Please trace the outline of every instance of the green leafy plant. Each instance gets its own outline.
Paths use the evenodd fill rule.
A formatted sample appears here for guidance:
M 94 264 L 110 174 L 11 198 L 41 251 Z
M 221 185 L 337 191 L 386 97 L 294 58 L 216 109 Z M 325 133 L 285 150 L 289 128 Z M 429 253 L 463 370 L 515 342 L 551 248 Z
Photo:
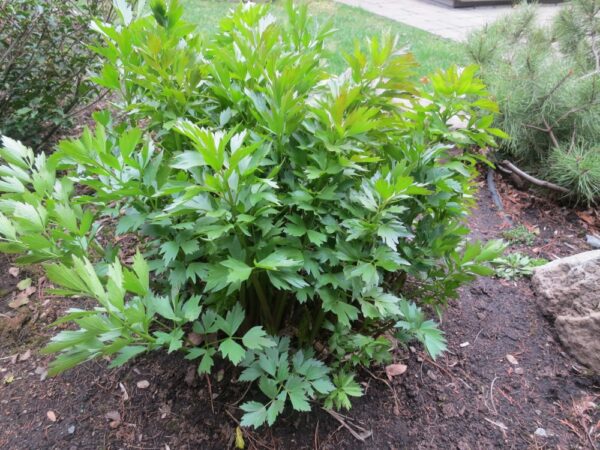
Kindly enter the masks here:
M 243 368 L 239 380 L 258 384 L 259 396 L 242 405 L 244 426 L 271 425 L 287 404 L 297 411 L 308 411 L 312 400 L 322 400 L 326 407 L 350 408 L 350 399 L 363 393 L 355 378 L 355 368 L 391 361 L 393 338 L 417 339 L 434 358 L 446 349 L 443 334 L 416 302 L 440 309 L 459 286 L 477 276 L 494 274 L 487 263 L 502 254 L 502 242 L 467 242 L 464 222 L 474 199 L 476 164 L 487 160 L 471 148 L 494 144 L 494 136 L 505 136 L 491 125 L 496 109 L 472 67 L 438 72 L 425 85 L 415 80 L 413 56 L 398 50 L 395 38 L 371 39 L 366 53 L 358 44 L 343 75 L 332 75 L 323 48 L 330 29 L 312 26 L 305 8 L 287 4 L 287 22 L 277 22 L 266 5 L 241 5 L 222 22 L 217 36 L 203 41 L 185 21 L 179 3 L 153 1 L 150 14 L 117 1 L 119 23 L 94 25 L 106 43 L 96 49 L 106 60 L 95 81 L 115 91 L 124 121 L 116 123 L 107 112 L 96 113 L 95 130 L 86 129 L 80 138 L 62 141 L 52 156 L 37 155 L 13 139 L 4 138 L 0 171 L 0 251 L 17 253 L 20 264 L 43 263 L 59 294 L 93 297 L 101 306 L 90 310 L 72 309 L 59 322 L 74 322 L 80 329 L 59 332 L 45 350 L 58 355 L 49 368 L 52 375 L 94 357 L 115 355 L 111 365 L 119 365 L 144 352 L 164 348 L 198 362 L 199 373 L 210 373 L 217 357 Z M 125 252 L 113 244 L 115 235 L 129 235 L 139 252 Z M 467 124 L 459 130 L 448 125 L 456 116 Z
M 503 237 L 511 243 L 515 243 L 522 244 L 529 246 L 533 245 L 536 239 L 536 233 L 532 232 L 525 226 L 521 224 L 509 230 L 504 231 L 502 234 Z
M 517 252 L 493 259 L 492 263 L 495 268 L 495 273 L 497 277 L 512 280 L 532 275 L 535 268 L 545 264 L 549 261 L 541 258 L 532 258 Z
M 91 43 L 89 24 L 96 17 L 110 18 L 110 2 L 106 0 L 69 0 L 54 2 L 39 0 L 11 0 L 0 3 L 0 132 L 22 140 L 31 145 L 44 145 L 59 131 L 65 129 L 71 122 L 72 117 L 78 108 L 98 95 L 100 89 L 88 80 L 87 71 L 99 66 L 99 58 L 86 46 Z
M 591 205 L 600 200 L 600 161 L 597 144 L 600 133 L 600 62 L 598 48 L 599 15 L 600 0 L 574 0 L 565 3 L 551 25 L 543 26 L 536 20 L 537 5 L 519 5 L 514 13 L 475 33 L 468 40 L 467 51 L 472 61 L 481 66 L 483 77 L 500 106 L 502 113 L 497 116 L 496 124 L 512 137 L 502 143 L 500 161 L 505 158 L 511 159 L 535 175 L 558 185 L 560 194 L 575 203 Z

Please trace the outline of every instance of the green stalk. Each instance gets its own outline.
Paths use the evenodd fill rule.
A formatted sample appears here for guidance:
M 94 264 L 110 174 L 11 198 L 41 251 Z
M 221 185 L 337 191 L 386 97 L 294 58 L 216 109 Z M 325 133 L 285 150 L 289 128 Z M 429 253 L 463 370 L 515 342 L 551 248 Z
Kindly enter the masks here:
M 318 313 L 316 317 L 312 322 L 311 330 L 310 343 L 314 342 L 321 327 L 324 321 L 326 313 L 322 305 L 321 306 L 318 311 Z
M 180 134 L 176 132 L 174 136 L 175 136 L 175 143 L 177 151 L 181 151 L 182 147 L 181 142 L 181 138 Z
M 256 273 L 251 274 L 251 279 L 255 290 L 259 300 L 261 312 L 265 318 L 267 323 L 267 327 L 271 333 L 276 332 L 275 326 L 266 295 Z
M 243 308 L 247 310 L 248 310 L 248 308 L 246 296 L 246 283 L 242 283 L 242 284 L 240 287 L 240 302 Z
M 286 309 L 286 304 L 287 306 L 288 300 L 287 295 L 282 295 L 279 299 L 279 300 L 276 306 L 275 315 L 275 325 L 278 331 L 281 328 L 283 316 Z

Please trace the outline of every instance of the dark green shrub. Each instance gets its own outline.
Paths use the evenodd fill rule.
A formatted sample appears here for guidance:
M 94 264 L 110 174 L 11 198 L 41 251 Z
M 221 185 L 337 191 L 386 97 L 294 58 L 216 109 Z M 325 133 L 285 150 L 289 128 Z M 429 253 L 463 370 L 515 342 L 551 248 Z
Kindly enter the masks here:
M 272 424 L 287 403 L 300 412 L 310 409 L 309 399 L 322 399 L 327 407 L 350 407 L 350 397 L 362 394 L 353 374 L 355 367 L 390 361 L 393 339 L 418 339 L 434 358 L 446 348 L 443 334 L 415 302 L 425 302 L 439 308 L 476 274 L 493 274 L 486 262 L 500 255 L 502 244 L 467 242 L 464 220 L 473 202 L 477 161 L 485 159 L 469 150 L 475 145 L 493 145 L 493 104 L 472 67 L 434 74 L 427 86 L 416 82 L 411 70 L 416 66 L 411 55 L 398 51 L 394 38 L 372 39 L 366 53 L 358 47 L 347 59 L 349 68 L 342 76 L 331 75 L 322 51 L 329 29 L 311 26 L 306 9 L 287 5 L 287 23 L 277 23 L 266 5 L 241 6 L 221 23 L 219 34 L 204 43 L 183 19 L 179 4 L 154 1 L 151 16 L 120 7 L 120 24 L 94 26 L 103 34 L 106 63 L 97 82 L 120 93 L 125 123 L 115 124 L 108 113 L 98 113 L 95 131 L 86 130 L 80 139 L 64 141 L 48 160 L 7 137 L 4 141 L 0 210 L 1 251 L 20 253 L 20 263 L 45 262 L 48 275 L 62 294 L 94 297 L 100 306 L 92 310 L 72 309 L 60 322 L 73 321 L 80 329 L 57 334 L 45 351 L 59 354 L 50 367 L 53 375 L 98 356 L 114 356 L 113 367 L 141 353 L 161 348 L 184 352 L 186 359 L 197 360 L 199 373 L 209 373 L 217 356 L 244 368 L 238 379 L 257 382 L 263 397 L 243 404 L 243 425 Z M 139 249 L 129 268 L 122 263 L 128 257 L 110 244 L 110 231 L 136 237 Z M 454 116 L 465 120 L 468 126 L 456 131 L 447 125 Z
M 510 134 L 510 139 L 504 142 L 501 149 L 504 154 L 533 173 L 569 190 L 568 196 L 573 201 L 586 204 L 596 203 L 600 197 L 600 161 L 597 144 L 600 137 L 600 58 L 598 35 L 600 28 L 600 0 L 573 0 L 564 6 L 551 27 L 542 27 L 535 22 L 536 6 L 520 6 L 516 12 L 471 36 L 466 48 L 473 61 L 481 66 L 483 77 L 500 107 L 501 112 L 495 124 Z
M 89 24 L 95 17 L 108 15 L 109 0 L 74 0 L 56 1 L 34 0 L 12 0 L 0 2 L 0 132 L 34 145 L 47 142 L 57 131 L 69 124 L 71 112 L 97 95 L 99 89 L 86 80 L 87 72 L 97 66 L 99 59 L 87 47 L 90 35 Z

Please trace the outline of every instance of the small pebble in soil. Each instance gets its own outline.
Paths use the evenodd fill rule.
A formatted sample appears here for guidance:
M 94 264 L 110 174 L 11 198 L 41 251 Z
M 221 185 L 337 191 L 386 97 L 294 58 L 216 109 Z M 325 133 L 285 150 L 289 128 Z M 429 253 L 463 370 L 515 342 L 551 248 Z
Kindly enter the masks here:
M 535 435 L 543 437 L 547 437 L 548 435 L 545 429 L 541 428 L 537 428 L 534 433 Z
M 68 434 L 74 434 L 75 430 L 75 425 L 70 425 L 67 430 Z

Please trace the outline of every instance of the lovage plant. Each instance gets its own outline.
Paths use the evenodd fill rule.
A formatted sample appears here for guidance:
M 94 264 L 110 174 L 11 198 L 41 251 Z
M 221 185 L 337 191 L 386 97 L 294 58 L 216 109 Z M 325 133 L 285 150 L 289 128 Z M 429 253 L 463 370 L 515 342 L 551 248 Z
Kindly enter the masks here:
M 464 220 L 473 201 L 475 164 L 484 158 L 470 151 L 471 147 L 493 145 L 498 131 L 490 127 L 495 109 L 472 67 L 438 72 L 426 83 L 415 81 L 413 56 L 398 50 L 394 38 L 371 39 L 367 53 L 357 46 L 343 75 L 331 74 L 324 43 L 331 30 L 311 25 L 306 9 L 287 4 L 287 22 L 277 22 L 264 5 L 240 6 L 221 22 L 219 34 L 204 41 L 183 18 L 179 3 L 154 1 L 150 14 L 121 5 L 119 23 L 94 25 L 106 44 L 96 50 L 107 59 L 95 82 L 114 90 L 124 120 L 117 124 L 108 113 L 97 113 L 95 130 L 86 130 L 81 138 L 62 142 L 51 157 L 38 154 L 8 138 L 4 138 L 0 227 L 3 251 L 18 253 L 21 264 L 43 263 L 59 294 L 95 298 L 99 305 L 92 309 L 73 308 L 58 322 L 73 322 L 79 329 L 59 332 L 45 350 L 58 355 L 50 367 L 53 375 L 96 357 L 110 356 L 115 367 L 142 353 L 164 348 L 198 362 L 199 373 L 209 373 L 218 357 L 242 368 L 238 380 L 257 383 L 256 399 L 243 404 L 243 425 L 272 424 L 287 404 L 300 411 L 308 411 L 312 400 L 322 400 L 327 407 L 350 408 L 350 397 L 362 395 L 353 373 L 359 367 L 391 360 L 392 339 L 418 339 L 433 358 L 445 349 L 443 334 L 416 302 L 429 304 L 438 310 L 460 285 L 478 274 L 492 274 L 485 262 L 499 256 L 501 243 L 467 243 Z M 127 234 L 138 251 L 128 252 L 113 245 L 114 236 Z M 453 130 L 448 124 L 454 116 L 463 119 L 467 126 Z

